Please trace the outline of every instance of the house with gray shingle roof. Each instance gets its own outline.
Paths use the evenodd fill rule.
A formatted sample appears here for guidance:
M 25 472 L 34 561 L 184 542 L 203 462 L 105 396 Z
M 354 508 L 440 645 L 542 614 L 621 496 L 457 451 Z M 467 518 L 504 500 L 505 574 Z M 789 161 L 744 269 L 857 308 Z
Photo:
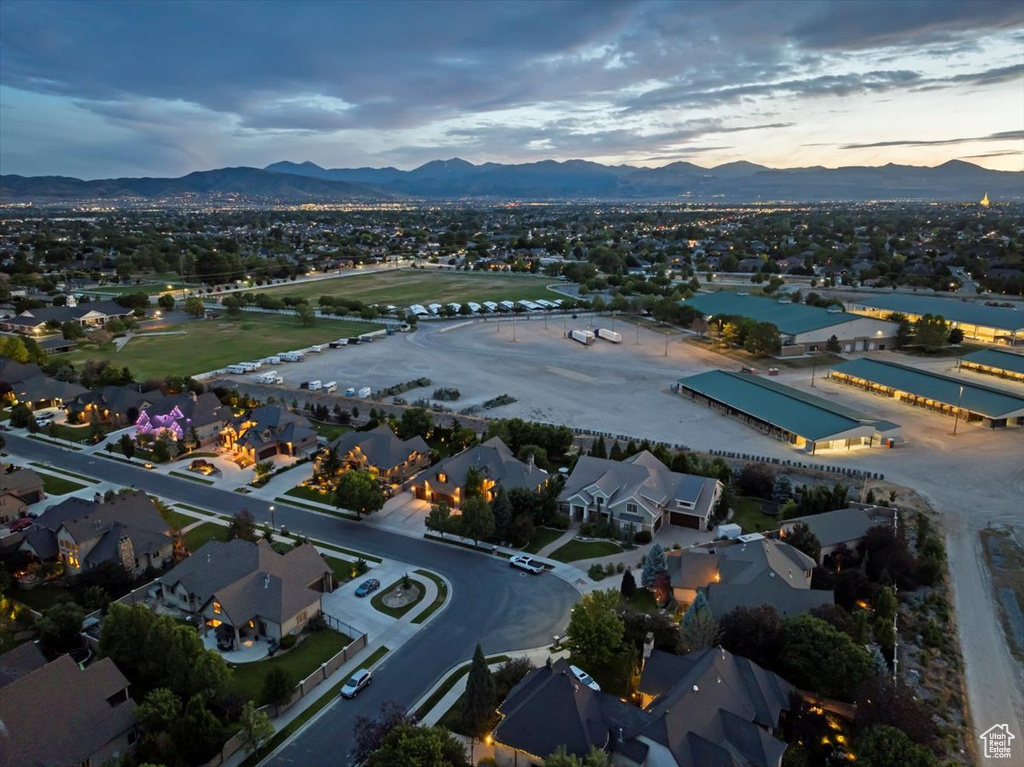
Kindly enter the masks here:
M 709 528 L 711 515 L 723 492 L 722 483 L 716 479 L 673 472 L 648 451 L 642 451 L 624 461 L 617 461 L 590 456 L 581 457 L 567 480 L 559 499 L 562 510 L 575 520 L 610 522 L 623 529 L 631 525 L 636 531 L 645 530 L 654 533 L 665 524 L 704 530 Z
M 665 553 L 674 599 L 680 604 L 693 606 L 700 599 L 717 619 L 740 607 L 754 607 L 771 603 L 782 616 L 803 614 L 817 607 L 835 603 L 833 591 L 811 589 L 811 575 L 817 563 L 804 553 L 782 541 L 762 537 L 749 540 L 723 542 Z
M 493 500 L 497 485 L 502 485 L 508 490 L 521 488 L 538 491 L 548 482 L 548 473 L 534 465 L 532 458 L 526 462 L 518 460 L 500 438 L 496 437 L 443 460 L 426 472 L 421 473 L 410 485 L 417 498 L 435 503 L 443 502 L 454 508 L 459 507 L 464 496 L 466 480 L 471 469 L 475 469 L 481 478 L 483 497 L 488 501 Z
M 0 464 L 0 524 L 8 522 L 26 514 L 29 506 L 45 499 L 45 493 L 42 479 L 36 472 L 31 469 L 9 465 L 5 467 Z
M 333 590 L 332 571 L 314 547 L 308 544 L 300 545 L 281 555 L 264 539 L 256 543 L 235 539 L 227 542 L 212 540 L 171 570 L 158 578 L 159 598 L 167 605 L 197 616 L 204 636 L 212 630 L 217 632 L 218 639 L 228 640 L 236 651 L 245 639 L 264 637 L 279 639 L 286 635 L 299 633 L 311 619 L 322 612 L 321 594 Z
M 166 436 L 174 440 L 182 440 L 194 431 L 200 445 L 206 445 L 216 440 L 221 431 L 232 417 L 231 408 L 223 405 L 215 394 L 208 392 L 198 395 L 191 392 L 183 392 L 175 395 L 158 397 L 156 401 L 142 409 L 135 424 L 137 438 L 156 438 Z
M 161 570 L 171 563 L 173 551 L 173 539 L 170 525 L 161 517 L 152 500 L 142 491 L 120 494 L 109 501 L 100 502 L 71 498 L 47 509 L 34 522 L 19 547 L 44 561 L 58 556 L 69 574 L 76 574 L 110 564 L 123 566 L 132 577 L 139 577 L 148 569 Z
M 13 404 L 23 403 L 33 410 L 53 406 L 59 407 L 88 390 L 79 384 L 64 381 L 44 375 L 37 363 L 19 363 L 5 357 L 0 357 L 0 394 L 6 394 Z
M 97 327 L 105 325 L 110 319 L 122 319 L 132 314 L 133 309 L 124 307 L 114 301 L 87 302 L 79 304 L 70 299 L 67 306 L 50 306 L 26 310 L 16 317 L 7 318 L 0 322 L 0 327 L 6 330 L 30 334 L 45 329 L 47 322 L 62 323 L 66 321 L 72 321 L 84 327 Z
M 401 483 L 428 464 L 431 450 L 419 435 L 407 440 L 400 439 L 386 423 L 371 430 L 363 432 L 350 431 L 330 443 L 329 449 L 333 451 L 344 468 L 376 470 L 381 478 L 392 483 Z
M 635 706 L 604 692 L 593 690 L 576 679 L 565 660 L 557 660 L 531 672 L 509 694 L 498 710 L 501 720 L 493 733 L 496 763 L 502 767 L 538 763 L 562 745 L 568 753 L 583 759 L 593 746 L 610 754 L 613 763 L 622 767 L 707 767 L 779 767 L 786 744 L 775 737 L 781 716 L 789 707 L 792 684 L 746 659 L 716 647 L 680 656 L 653 650 L 645 660 L 639 688 L 642 706 Z
M 225 446 L 255 462 L 271 458 L 277 455 L 302 456 L 318 446 L 318 435 L 307 420 L 303 417 L 292 413 L 285 408 L 273 405 L 265 405 L 253 409 L 246 414 L 231 419 L 221 432 L 221 441 Z
M 82 669 L 69 655 L 62 655 L 54 661 L 36 669 L 4 686 L 0 698 L 0 767 L 84 765 L 102 765 L 132 752 L 136 741 L 136 704 L 129 695 L 129 683 L 111 659 L 104 658 Z
M 165 396 L 160 392 L 142 393 L 136 384 L 118 386 L 105 386 L 92 390 L 83 392 L 73 399 L 65 403 L 65 409 L 70 419 L 74 418 L 78 422 L 89 423 L 94 417 L 101 423 L 122 427 L 136 422 L 142 409 L 151 405 Z
M 828 556 L 843 548 L 853 551 L 863 542 L 869 529 L 876 526 L 893 526 L 896 510 L 890 507 L 866 506 L 858 506 L 818 514 L 788 519 L 780 526 L 780 535 L 783 540 L 799 525 L 805 525 L 815 536 L 821 545 L 819 564 L 823 564 Z

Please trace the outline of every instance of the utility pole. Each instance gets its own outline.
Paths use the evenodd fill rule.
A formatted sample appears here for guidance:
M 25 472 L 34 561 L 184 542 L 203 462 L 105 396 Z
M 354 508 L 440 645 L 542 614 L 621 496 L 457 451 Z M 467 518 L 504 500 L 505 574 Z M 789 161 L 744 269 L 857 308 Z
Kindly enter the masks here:
M 636 320 L 636 345 L 640 344 L 639 338 L 639 334 L 640 326 L 639 317 L 637 317 Z
M 815 379 L 816 363 L 812 364 L 812 376 L 810 385 L 812 388 L 815 387 L 815 382 L 814 384 Z
M 669 336 L 668 332 L 665 335 L 665 348 L 663 357 L 664 356 L 668 357 Z
M 962 399 L 964 391 L 963 385 L 960 385 L 957 406 L 955 413 L 955 419 L 952 434 L 954 437 L 957 433 L 957 429 L 960 415 Z
M 179 270 L 180 284 L 182 295 L 182 299 L 184 302 L 185 296 L 184 273 L 183 268 L 183 257 L 184 253 L 183 251 L 179 253 Z

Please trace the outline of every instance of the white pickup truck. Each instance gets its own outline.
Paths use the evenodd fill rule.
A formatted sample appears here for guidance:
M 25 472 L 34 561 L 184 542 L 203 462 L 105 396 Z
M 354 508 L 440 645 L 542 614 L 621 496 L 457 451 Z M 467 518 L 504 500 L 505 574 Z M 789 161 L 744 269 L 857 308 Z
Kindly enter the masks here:
M 518 568 L 529 572 L 533 574 L 541 574 L 544 570 L 544 566 L 527 555 L 516 555 L 509 558 L 509 563 L 511 567 Z

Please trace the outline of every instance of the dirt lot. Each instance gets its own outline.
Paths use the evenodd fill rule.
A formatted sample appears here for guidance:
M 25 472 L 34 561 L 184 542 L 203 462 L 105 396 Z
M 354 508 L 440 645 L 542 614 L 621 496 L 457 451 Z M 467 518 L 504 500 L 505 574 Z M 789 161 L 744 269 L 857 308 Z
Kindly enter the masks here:
M 463 327 L 428 325 L 411 334 L 400 334 L 369 344 L 329 351 L 280 368 L 290 390 L 304 380 L 338 381 L 340 394 L 347 386 L 381 388 L 424 375 L 433 385 L 404 394 L 409 402 L 443 385 L 459 388 L 463 398 L 452 404 L 457 411 L 506 392 L 518 401 L 489 412 L 494 418 L 515 416 L 686 445 L 695 450 L 728 450 L 802 461 L 806 456 L 731 419 L 668 391 L 677 378 L 717 367 L 736 369 L 738 365 L 699 345 L 671 336 L 667 348 L 663 335 L 617 322 L 623 341 L 619 346 L 600 340 L 587 348 L 564 337 L 565 329 L 587 327 L 589 315 L 576 319 L 557 317 L 499 321 L 478 321 Z M 897 448 L 825 452 L 815 460 L 886 474 L 887 479 L 916 489 L 942 514 L 946 530 L 957 618 L 968 676 L 968 690 L 976 732 L 1003 721 L 1019 734 L 1024 720 L 1024 674 L 1004 640 L 977 533 L 991 524 L 1024 527 L 1024 434 L 1020 429 L 994 430 L 961 422 L 954 438 L 952 419 L 829 381 L 819 368 L 811 389 L 811 369 L 783 369 L 776 380 L 902 425 L 906 444 Z M 914 360 L 909 365 L 951 373 L 955 359 Z M 1013 389 L 1014 385 L 988 376 L 963 373 L 991 386 Z M 892 353 L 891 357 L 908 365 L 908 359 Z

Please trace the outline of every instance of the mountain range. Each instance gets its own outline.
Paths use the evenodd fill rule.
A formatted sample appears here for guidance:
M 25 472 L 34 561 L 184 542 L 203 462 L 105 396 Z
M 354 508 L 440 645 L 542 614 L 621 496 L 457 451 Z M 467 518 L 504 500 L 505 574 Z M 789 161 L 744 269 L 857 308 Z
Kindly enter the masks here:
M 456 158 L 432 161 L 408 172 L 391 167 L 326 169 L 314 163 L 275 162 L 263 169 L 241 167 L 195 172 L 179 178 L 123 178 L 87 181 L 61 176 L 28 177 L 13 175 L 0 176 L 0 203 L 29 202 L 49 203 L 94 200 L 196 201 L 214 198 L 234 198 L 240 202 L 331 202 L 418 198 L 430 199 L 649 200 L 735 203 L 780 201 L 799 202 L 888 200 L 975 201 L 987 193 L 992 201 L 1024 201 L 1024 173 L 990 170 L 957 159 L 935 167 L 899 165 L 774 169 L 744 161 L 707 168 L 687 162 L 676 162 L 657 168 L 606 165 L 577 159 L 563 162 L 548 160 L 524 164 L 472 163 Z

